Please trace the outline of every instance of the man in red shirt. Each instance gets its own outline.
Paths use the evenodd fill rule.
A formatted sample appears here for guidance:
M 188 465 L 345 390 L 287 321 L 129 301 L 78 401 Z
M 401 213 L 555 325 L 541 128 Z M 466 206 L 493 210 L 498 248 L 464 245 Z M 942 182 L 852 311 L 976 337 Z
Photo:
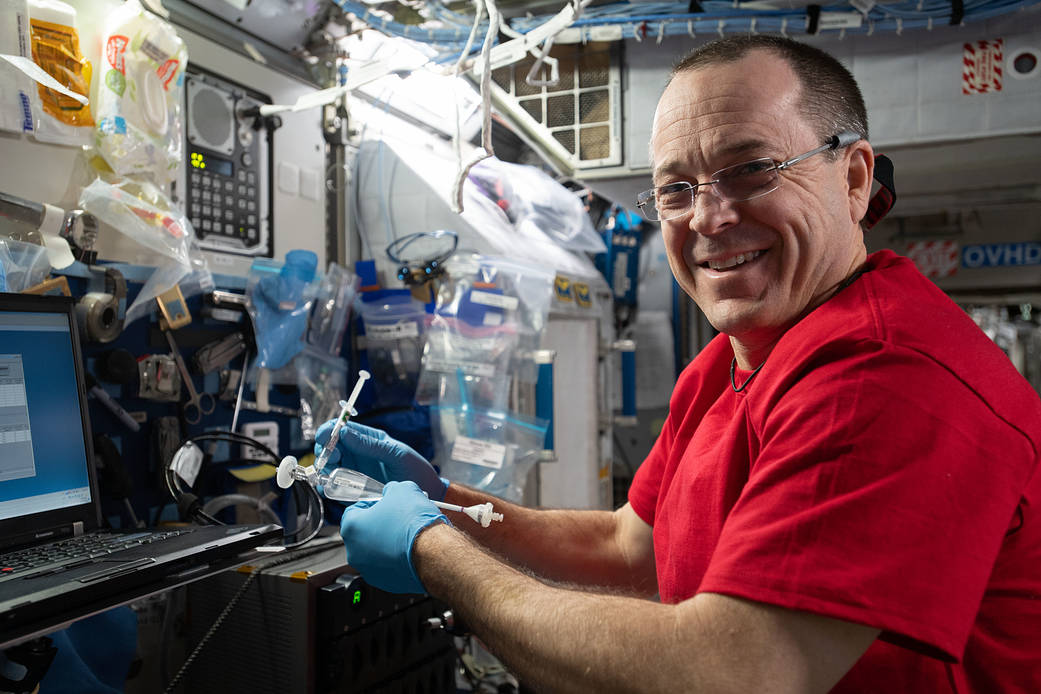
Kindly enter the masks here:
M 522 680 L 556 691 L 811 692 L 1041 692 L 1041 494 L 1041 400 L 972 322 L 906 260 L 886 251 L 867 256 L 860 224 L 868 209 L 874 162 L 862 99 L 850 74 L 825 53 L 785 39 L 754 36 L 722 40 L 698 50 L 678 65 L 656 109 L 652 138 L 654 188 L 638 198 L 646 216 L 660 220 L 670 266 L 678 282 L 721 333 L 685 370 L 674 390 L 664 431 L 634 480 L 627 505 L 615 512 L 535 510 L 503 504 L 506 521 L 486 530 L 450 526 L 422 493 L 466 506 L 486 500 L 480 492 L 443 482 L 417 453 L 376 431 L 353 425 L 344 430 L 339 447 L 342 463 L 373 473 L 381 464 L 390 480 L 383 499 L 348 507 L 340 527 L 350 562 L 373 584 L 396 591 L 427 591 L 449 603 Z

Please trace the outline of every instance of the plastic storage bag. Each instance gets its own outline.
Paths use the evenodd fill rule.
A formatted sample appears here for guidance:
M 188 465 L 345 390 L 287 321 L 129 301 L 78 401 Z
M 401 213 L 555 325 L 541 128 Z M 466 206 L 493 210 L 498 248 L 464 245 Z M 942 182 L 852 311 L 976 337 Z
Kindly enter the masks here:
M 341 410 L 339 402 L 347 397 L 347 363 L 343 360 L 308 346 L 293 360 L 297 373 L 297 383 L 300 394 L 301 427 L 303 440 L 313 440 L 318 427 L 323 423 L 338 416 Z
M 519 235 L 534 239 L 544 234 L 561 247 L 571 251 L 594 253 L 603 253 L 606 249 L 581 201 L 573 192 L 536 167 L 507 163 L 494 158 L 484 160 L 473 167 L 468 175 L 468 182 L 479 194 L 493 202 L 504 213 Z
M 496 409 L 506 407 L 512 375 L 510 371 L 520 335 L 513 324 L 493 326 L 470 325 L 466 321 L 443 315 L 436 317 L 428 328 L 422 362 L 422 369 L 415 395 L 415 402 L 425 405 L 437 402 L 448 405 L 473 405 L 478 407 Z
M 512 380 L 535 383 L 538 375 L 531 355 L 539 346 L 553 294 L 555 273 L 545 268 L 518 261 L 486 256 L 473 255 L 466 257 L 455 256 L 447 262 L 447 279 L 440 285 L 435 311 L 427 330 L 427 342 L 415 398 L 421 404 L 429 404 L 436 399 L 445 405 L 470 404 L 494 409 L 504 406 Z
M 58 0 L 31 0 L 28 5 L 30 24 L 31 54 L 33 62 L 71 91 L 85 96 L 89 94 L 93 66 L 83 56 L 79 48 L 79 37 L 76 27 L 76 10 L 70 5 Z M 37 83 L 31 90 L 34 137 L 40 141 L 77 146 L 89 143 L 94 123 L 89 106 Z
M 152 299 L 180 282 L 183 295 L 187 297 L 198 291 L 205 291 L 213 286 L 212 278 L 204 258 L 199 250 L 194 231 L 186 217 L 158 187 L 146 181 L 123 180 L 112 184 L 99 178 L 84 189 L 80 195 L 79 207 L 92 214 L 99 220 L 132 239 L 149 252 L 158 254 L 161 261 L 127 311 L 126 322 L 130 323 L 153 309 Z
M 20 292 L 41 282 L 46 278 L 51 268 L 47 253 L 46 247 L 0 236 L 0 291 L 13 292 Z
M 287 252 L 285 262 L 280 267 L 278 262 L 254 260 L 247 282 L 248 310 L 253 322 L 258 352 L 255 364 L 258 368 L 277 370 L 288 364 L 304 347 L 303 338 L 306 332 L 315 289 L 314 282 L 317 257 L 313 252 L 299 249 Z
M 370 300 L 364 294 L 358 307 L 365 330 L 365 346 L 369 367 L 372 373 L 376 405 L 382 407 L 398 407 L 411 405 L 415 395 L 424 345 L 427 317 L 424 305 L 406 292 L 382 295 Z
M 509 501 L 521 502 L 528 471 L 539 459 L 545 439 L 547 423 L 508 412 L 467 408 L 435 406 L 430 408 L 432 430 L 436 452 L 434 461 L 440 466 L 441 474 L 450 480 L 476 488 Z
M 350 316 L 351 308 L 359 285 L 358 277 L 336 263 L 330 263 L 326 273 L 320 280 L 308 331 L 307 342 L 316 349 L 328 354 L 336 355 L 340 353 L 343 339 Z
M 97 92 L 95 146 L 112 170 L 123 176 L 151 176 L 156 183 L 165 184 L 174 178 L 183 158 L 183 126 L 180 102 L 180 89 L 187 60 L 185 44 L 170 24 L 143 9 L 138 0 L 128 0 L 108 17 L 103 45 L 103 68 Z
M 34 126 L 31 102 L 31 93 L 35 86 L 32 80 L 21 71 L 20 67 L 5 60 L 0 62 L 0 130 L 6 131 L 32 133 Z M 0 16 L 4 17 L 4 21 L 0 22 L 0 54 L 12 56 L 19 63 L 24 64 L 25 59 L 31 61 L 30 43 L 24 34 L 28 25 L 28 6 L 26 0 L 0 0 Z

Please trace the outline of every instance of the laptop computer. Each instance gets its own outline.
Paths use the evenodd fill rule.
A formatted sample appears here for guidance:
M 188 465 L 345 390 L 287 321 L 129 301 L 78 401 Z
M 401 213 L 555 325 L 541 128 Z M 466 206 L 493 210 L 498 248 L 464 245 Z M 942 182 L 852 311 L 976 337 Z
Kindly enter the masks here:
M 49 631 L 74 620 L 241 563 L 243 553 L 283 535 L 278 525 L 191 526 L 186 528 L 115 531 L 103 528 L 100 497 L 94 467 L 83 369 L 74 311 L 75 301 L 65 297 L 0 293 L 0 646 Z

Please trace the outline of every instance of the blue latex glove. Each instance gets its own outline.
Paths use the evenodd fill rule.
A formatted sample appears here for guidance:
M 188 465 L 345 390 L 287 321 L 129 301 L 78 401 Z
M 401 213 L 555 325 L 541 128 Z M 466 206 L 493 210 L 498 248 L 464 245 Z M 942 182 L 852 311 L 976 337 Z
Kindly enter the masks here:
M 425 593 L 424 588 L 412 564 L 411 551 L 416 538 L 423 529 L 437 522 L 449 523 L 446 517 L 432 504 L 414 482 L 391 482 L 386 483 L 383 497 L 378 500 L 359 501 L 347 508 L 342 516 L 340 533 L 346 547 L 348 564 L 360 572 L 367 583 L 385 591 L 395 593 Z
M 356 470 L 380 482 L 413 480 L 432 500 L 443 501 L 449 482 L 439 477 L 431 464 L 411 447 L 391 437 L 381 430 L 347 421 L 341 429 L 337 446 L 331 453 L 327 467 L 334 464 Z M 318 456 L 329 439 L 335 420 L 329 420 L 316 431 L 314 454 Z

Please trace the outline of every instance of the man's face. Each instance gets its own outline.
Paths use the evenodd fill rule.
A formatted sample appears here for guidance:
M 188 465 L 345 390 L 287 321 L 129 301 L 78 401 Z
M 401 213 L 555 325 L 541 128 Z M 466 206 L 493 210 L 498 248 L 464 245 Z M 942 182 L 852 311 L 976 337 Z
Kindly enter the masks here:
M 661 223 L 667 255 L 675 278 L 716 327 L 754 355 L 766 350 L 808 309 L 823 301 L 865 258 L 864 242 L 851 205 L 847 175 L 850 150 L 846 149 L 835 162 L 822 153 L 780 172 L 780 188 L 764 196 L 743 202 L 725 202 L 716 197 L 713 186 L 699 189 L 691 212 Z M 704 183 L 722 168 L 761 157 L 782 161 L 824 144 L 799 112 L 798 79 L 784 60 L 760 49 L 735 62 L 685 72 L 675 76 L 657 106 L 651 142 L 655 186 L 676 182 Z

